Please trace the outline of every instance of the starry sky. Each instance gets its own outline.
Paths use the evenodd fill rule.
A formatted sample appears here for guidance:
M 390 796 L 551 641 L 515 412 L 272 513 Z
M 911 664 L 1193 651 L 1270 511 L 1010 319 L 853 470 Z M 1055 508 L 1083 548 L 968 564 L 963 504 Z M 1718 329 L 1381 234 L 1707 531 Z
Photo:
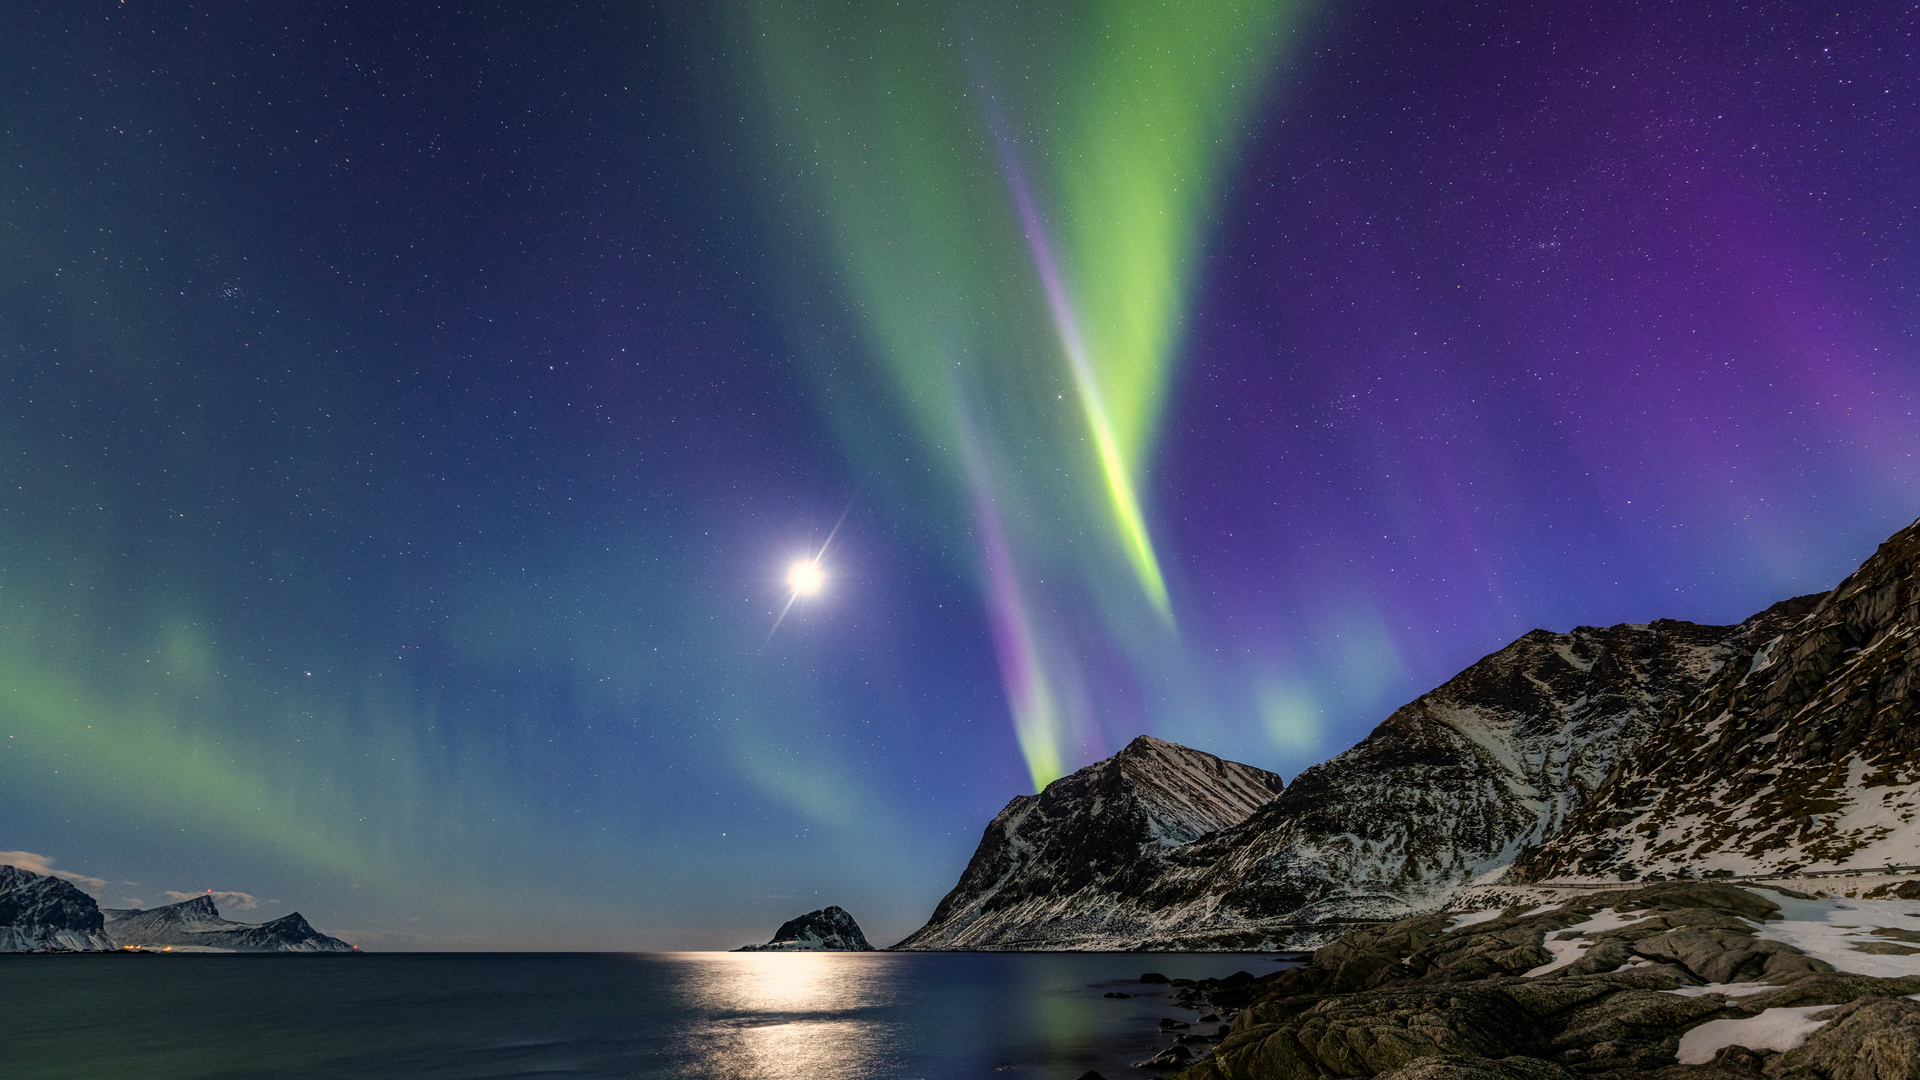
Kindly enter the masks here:
M 1836 581 L 1920 510 L 1920 146 L 1914 4 L 1423 5 L 1355 0 L 1063 0 L 1059 3 L 730 0 L 707 5 L 34 4 L 10 14 L 0 56 L 0 846 L 74 876 L 111 907 L 215 889 L 236 919 L 295 911 L 367 948 L 722 948 L 762 939 L 792 914 L 838 902 L 882 943 L 918 927 L 1004 802 L 1149 733 L 1292 775 L 1354 743 L 1392 709 L 1527 630 L 1669 617 L 1724 623 Z M 817 557 L 826 588 L 794 598 L 788 566 Z

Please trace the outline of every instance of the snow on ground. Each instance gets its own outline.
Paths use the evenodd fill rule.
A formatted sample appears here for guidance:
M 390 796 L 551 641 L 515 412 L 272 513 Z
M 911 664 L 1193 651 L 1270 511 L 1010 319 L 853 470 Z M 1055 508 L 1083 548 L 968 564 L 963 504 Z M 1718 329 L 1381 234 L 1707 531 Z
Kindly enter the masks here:
M 1755 890 L 1781 906 L 1783 918 L 1760 925 L 1754 936 L 1786 943 L 1845 972 L 1880 977 L 1920 975 L 1920 901 L 1821 898 L 1802 900 L 1765 890 Z
M 1709 994 L 1720 994 L 1730 997 L 1739 997 L 1779 988 L 1775 984 L 1752 982 L 1743 983 L 1721 984 L 1717 983 L 1698 986 L 1685 986 L 1661 992 L 1687 997 L 1697 997 Z
M 1646 915 L 1624 916 L 1612 908 L 1604 908 L 1590 918 L 1553 935 L 1544 945 L 1555 958 L 1548 963 L 1525 972 L 1526 978 L 1542 975 L 1570 965 L 1581 959 L 1594 943 L 1591 935 L 1628 926 L 1645 919 Z M 1578 937 L 1561 940 L 1567 934 L 1578 934 Z
M 1756 1050 L 1785 1051 L 1799 1047 L 1826 1021 L 1809 1019 L 1812 1015 L 1836 1009 L 1832 1004 L 1801 1007 L 1767 1009 L 1757 1016 L 1740 1020 L 1714 1020 L 1688 1031 L 1681 1037 L 1676 1060 L 1684 1066 L 1710 1063 L 1716 1052 L 1723 1047 L 1737 1045 Z
M 1497 907 L 1457 915 L 1450 921 L 1447 931 L 1457 930 L 1463 927 L 1488 922 L 1500 917 L 1505 909 Z

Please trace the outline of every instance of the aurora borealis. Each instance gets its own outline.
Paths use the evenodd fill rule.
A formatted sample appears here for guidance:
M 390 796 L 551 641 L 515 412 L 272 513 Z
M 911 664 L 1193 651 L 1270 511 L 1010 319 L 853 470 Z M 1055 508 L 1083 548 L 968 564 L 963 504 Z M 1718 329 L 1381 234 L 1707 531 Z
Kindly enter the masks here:
M 731 947 L 825 902 L 851 909 L 877 943 L 918 926 L 1004 801 L 1147 732 L 1292 775 L 1354 742 L 1397 705 L 1527 630 L 1669 617 L 1732 622 L 1784 596 L 1828 587 L 1919 510 L 1920 149 L 1911 8 L 1624 4 L 1607 10 L 1124 0 L 1036 5 L 741 0 L 688 14 L 620 4 L 510 8 L 82 5 L 31 12 L 6 36 L 0 168 L 0 848 L 46 854 L 120 903 L 209 888 L 250 893 L 370 947 Z M 794 598 L 786 574 L 832 535 L 820 594 Z

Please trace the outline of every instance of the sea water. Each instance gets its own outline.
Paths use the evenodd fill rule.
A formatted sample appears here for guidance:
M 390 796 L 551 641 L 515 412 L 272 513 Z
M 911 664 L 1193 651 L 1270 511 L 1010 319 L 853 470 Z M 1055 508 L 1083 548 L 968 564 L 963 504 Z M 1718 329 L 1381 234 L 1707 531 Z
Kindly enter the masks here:
M 1167 987 L 1136 982 L 1143 971 L 1188 978 L 1267 973 L 1281 966 L 1272 954 L 910 954 L 878 953 L 444 954 L 246 955 L 73 955 L 0 957 L 0 1072 L 19 1078 L 406 1078 L 608 1077 L 686 1080 L 937 1080 L 972 1078 L 1068 1080 L 1095 1069 L 1111 1080 L 1142 1075 L 1131 1066 L 1173 1043 L 1157 1026 L 1163 1016 L 1194 1023 L 1197 1013 L 1177 1006 Z

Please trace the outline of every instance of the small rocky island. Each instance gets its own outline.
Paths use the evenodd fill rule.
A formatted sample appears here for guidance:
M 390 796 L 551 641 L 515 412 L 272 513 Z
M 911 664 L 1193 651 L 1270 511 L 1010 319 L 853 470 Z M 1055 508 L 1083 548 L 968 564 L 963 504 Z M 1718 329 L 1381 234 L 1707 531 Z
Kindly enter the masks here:
M 8 865 L 0 865 L 0 952 L 107 952 L 131 949 L 173 952 L 355 953 L 358 947 L 315 930 L 298 912 L 259 925 L 222 919 L 210 895 L 152 909 L 101 909 L 95 899 L 68 882 Z
M 743 952 L 834 951 L 875 951 L 849 913 L 837 906 L 830 906 L 803 915 L 782 924 L 768 943 L 761 945 L 747 945 L 735 950 Z

